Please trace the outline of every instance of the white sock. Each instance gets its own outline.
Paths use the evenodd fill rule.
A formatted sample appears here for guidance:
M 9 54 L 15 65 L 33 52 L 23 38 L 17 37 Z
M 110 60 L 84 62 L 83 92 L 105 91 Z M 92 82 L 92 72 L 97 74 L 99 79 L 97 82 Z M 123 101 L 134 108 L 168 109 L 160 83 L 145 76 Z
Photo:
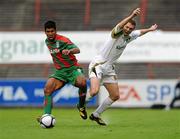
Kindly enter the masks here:
M 99 117 L 107 108 L 111 106 L 111 105 L 114 101 L 109 97 L 107 97 L 103 102 L 100 106 L 99 104 L 99 106 L 93 113 L 93 114 L 95 117 Z

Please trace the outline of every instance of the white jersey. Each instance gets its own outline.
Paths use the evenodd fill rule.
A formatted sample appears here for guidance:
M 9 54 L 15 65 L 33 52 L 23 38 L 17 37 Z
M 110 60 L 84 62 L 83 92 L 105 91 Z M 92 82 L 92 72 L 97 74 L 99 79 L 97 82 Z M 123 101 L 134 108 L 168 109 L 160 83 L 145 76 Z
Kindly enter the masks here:
M 120 57 L 124 50 L 127 44 L 133 40 L 140 36 L 140 30 L 136 30 L 132 32 L 130 32 L 132 33 L 128 35 L 130 36 L 124 36 L 123 31 L 122 33 L 122 29 L 119 29 L 118 32 L 117 36 L 116 36 L 113 38 L 111 34 L 113 33 L 111 32 L 110 34 L 107 41 L 106 42 L 101 50 L 100 50 L 98 55 L 96 57 L 95 55 L 94 62 L 97 63 L 101 63 L 112 64 Z M 115 28 L 116 30 L 116 27 Z
M 140 30 L 133 31 L 129 36 L 124 36 L 122 29 L 120 29 L 117 25 L 112 31 L 108 38 L 108 39 L 104 46 L 100 51 L 98 55 L 94 58 L 89 65 L 89 78 L 96 77 L 100 79 L 101 81 L 101 83 L 117 83 L 117 74 L 116 76 L 114 65 L 113 65 L 123 52 L 127 44 L 141 35 Z

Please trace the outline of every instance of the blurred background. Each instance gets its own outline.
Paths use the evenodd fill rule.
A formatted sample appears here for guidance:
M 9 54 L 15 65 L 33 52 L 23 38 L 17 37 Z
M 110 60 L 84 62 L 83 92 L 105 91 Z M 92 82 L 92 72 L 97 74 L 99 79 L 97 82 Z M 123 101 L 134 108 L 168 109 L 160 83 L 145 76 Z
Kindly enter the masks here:
M 53 73 L 53 66 L 50 55 L 44 43 L 45 38 L 43 25 L 46 20 L 56 20 L 58 32 L 59 33 L 68 37 L 81 49 L 81 53 L 77 56 L 80 63 L 84 68 L 86 77 L 88 78 L 88 65 L 90 61 L 96 54 L 105 41 L 108 34 L 115 25 L 121 20 L 130 14 L 133 9 L 140 7 L 142 12 L 140 16 L 135 19 L 137 23 L 137 29 L 150 27 L 154 23 L 158 24 L 159 30 L 155 32 L 149 33 L 129 44 L 123 55 L 116 64 L 116 71 L 118 75 L 119 85 L 119 92 L 122 98 L 113 105 L 115 107 L 140 107 L 149 108 L 155 105 L 166 107 L 170 105 L 174 97 L 178 96 L 176 85 L 180 76 L 180 15 L 179 0 L 170 1 L 166 0 L 90 0 L 12 0 L 0 0 L 0 7 L 1 16 L 0 21 L 0 107 L 21 107 L 28 106 L 39 107 L 43 106 L 43 89 L 45 82 L 50 74 Z M 68 106 L 72 107 L 78 100 L 77 90 L 70 85 L 68 85 L 54 94 L 54 100 L 55 106 Z M 97 106 L 106 96 L 106 90 L 102 88 L 100 95 L 91 102 L 89 106 Z

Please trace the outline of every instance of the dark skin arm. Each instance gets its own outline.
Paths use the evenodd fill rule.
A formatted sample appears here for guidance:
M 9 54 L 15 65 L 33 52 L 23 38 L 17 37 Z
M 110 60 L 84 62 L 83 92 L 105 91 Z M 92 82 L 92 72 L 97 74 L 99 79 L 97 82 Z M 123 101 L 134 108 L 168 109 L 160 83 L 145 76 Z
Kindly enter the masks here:
M 72 54 L 76 54 L 80 53 L 80 49 L 78 48 L 73 48 L 69 50 L 68 49 L 64 49 L 62 52 L 62 54 L 67 55 Z

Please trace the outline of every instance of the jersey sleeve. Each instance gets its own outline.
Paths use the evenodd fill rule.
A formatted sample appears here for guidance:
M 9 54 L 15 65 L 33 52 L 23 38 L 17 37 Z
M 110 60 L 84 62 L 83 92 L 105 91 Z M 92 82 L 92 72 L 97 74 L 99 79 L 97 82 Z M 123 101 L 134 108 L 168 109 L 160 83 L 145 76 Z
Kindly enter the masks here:
M 67 49 L 69 49 L 78 48 L 75 44 L 67 44 Z
M 66 38 L 67 39 L 66 44 L 67 42 L 67 49 L 70 49 L 77 48 L 77 47 L 70 39 Z
M 122 28 L 121 28 L 117 25 L 112 29 L 111 34 L 112 38 L 117 38 L 115 37 L 119 36 L 123 34 Z
M 131 35 L 130 33 L 131 40 L 133 40 L 139 37 L 141 33 L 140 30 L 134 30 L 136 31 L 132 31 Z
M 79 48 L 68 38 L 63 36 L 61 39 L 66 45 L 66 49 Z

